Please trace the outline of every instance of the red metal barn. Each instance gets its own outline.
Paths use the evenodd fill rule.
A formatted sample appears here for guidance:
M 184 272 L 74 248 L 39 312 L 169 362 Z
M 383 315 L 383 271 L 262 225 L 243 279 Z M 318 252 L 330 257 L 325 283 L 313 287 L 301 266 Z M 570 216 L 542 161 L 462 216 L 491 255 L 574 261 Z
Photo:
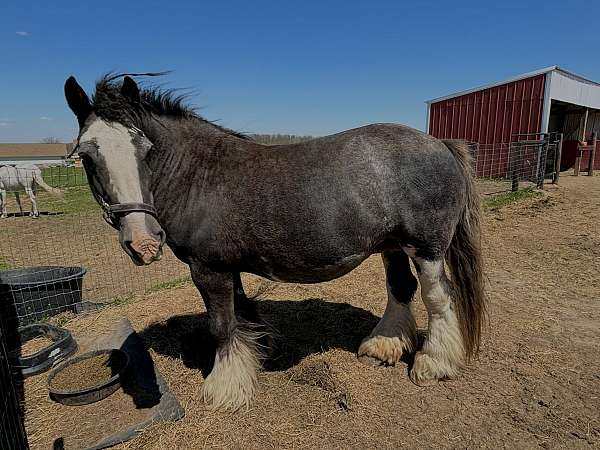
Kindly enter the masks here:
M 503 81 L 427 101 L 427 131 L 435 137 L 450 139 L 464 139 L 479 144 L 479 151 L 485 153 L 485 157 L 477 161 L 477 176 L 507 176 L 510 143 L 530 139 L 539 134 L 555 132 L 563 134 L 563 150 L 560 169 L 564 170 L 573 167 L 579 142 L 591 139 L 592 132 L 600 137 L 600 83 L 594 82 L 555 66 L 528 73 Z M 593 166 L 600 170 L 600 143 Z M 586 170 L 588 158 L 582 157 L 581 169 Z

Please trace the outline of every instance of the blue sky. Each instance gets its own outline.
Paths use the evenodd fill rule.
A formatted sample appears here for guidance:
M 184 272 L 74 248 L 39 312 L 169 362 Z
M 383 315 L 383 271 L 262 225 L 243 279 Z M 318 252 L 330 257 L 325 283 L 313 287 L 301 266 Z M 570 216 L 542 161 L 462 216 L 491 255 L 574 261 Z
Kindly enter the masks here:
M 89 93 L 95 80 L 105 71 L 175 71 L 163 80 L 168 86 L 194 88 L 193 103 L 201 107 L 204 117 L 244 132 L 270 132 L 323 135 L 373 122 L 398 122 L 422 129 L 425 124 L 425 100 L 555 64 L 590 78 L 600 80 L 600 36 L 597 24 L 600 13 L 600 2 L 528 1 L 461 2 L 393 1 L 187 1 L 165 0 L 87 2 L 4 0 L 0 9 L 0 142 L 34 142 L 51 135 L 68 141 L 76 132 L 76 121 L 64 103 L 62 85 L 72 73 Z

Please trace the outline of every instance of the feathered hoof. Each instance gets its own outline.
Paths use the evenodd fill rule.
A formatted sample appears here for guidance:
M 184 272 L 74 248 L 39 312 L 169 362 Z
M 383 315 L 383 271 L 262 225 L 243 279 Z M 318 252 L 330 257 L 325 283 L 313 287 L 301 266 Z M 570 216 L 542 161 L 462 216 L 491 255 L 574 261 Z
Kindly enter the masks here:
M 234 412 L 244 408 L 249 408 L 255 395 L 256 387 L 256 380 L 251 380 L 249 376 L 243 381 L 237 378 L 232 380 L 227 380 L 223 374 L 216 376 L 211 373 L 204 382 L 202 389 L 203 398 L 205 403 L 212 409 Z
M 410 351 L 410 343 L 405 340 L 398 337 L 374 336 L 370 336 L 363 340 L 357 353 L 359 361 L 367 365 L 374 366 L 392 366 L 398 363 L 403 354 Z
M 418 351 L 415 356 L 413 365 L 409 375 L 412 382 L 419 386 L 428 386 L 436 383 L 441 380 L 446 380 L 456 378 L 459 374 L 459 368 L 454 367 L 447 363 L 441 362 L 435 359 L 426 353 Z
M 217 352 L 213 369 L 204 382 L 202 390 L 204 401 L 214 409 L 219 409 L 231 411 L 236 411 L 242 408 L 248 408 L 251 404 L 257 389 L 261 355 L 257 347 L 257 341 L 263 334 L 250 331 L 237 331 L 230 344 L 226 347 Z

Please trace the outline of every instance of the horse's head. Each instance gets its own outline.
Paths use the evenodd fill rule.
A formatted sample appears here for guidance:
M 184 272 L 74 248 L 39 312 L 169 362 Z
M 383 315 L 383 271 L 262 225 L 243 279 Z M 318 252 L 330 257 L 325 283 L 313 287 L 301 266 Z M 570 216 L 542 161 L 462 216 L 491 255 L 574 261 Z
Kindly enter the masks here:
M 114 228 L 119 230 L 120 244 L 136 265 L 145 265 L 159 259 L 166 236 L 156 218 L 150 186 L 150 170 L 144 159 L 153 145 L 144 134 L 127 120 L 115 120 L 119 115 L 110 115 L 112 121 L 94 107 L 85 93 L 73 76 L 65 82 L 65 94 L 68 105 L 77 117 L 79 124 L 79 134 L 76 150 L 82 159 L 91 189 L 98 203 L 103 207 L 106 219 Z M 140 102 L 140 92 L 134 80 L 126 76 L 120 90 L 114 93 L 122 104 L 132 106 Z

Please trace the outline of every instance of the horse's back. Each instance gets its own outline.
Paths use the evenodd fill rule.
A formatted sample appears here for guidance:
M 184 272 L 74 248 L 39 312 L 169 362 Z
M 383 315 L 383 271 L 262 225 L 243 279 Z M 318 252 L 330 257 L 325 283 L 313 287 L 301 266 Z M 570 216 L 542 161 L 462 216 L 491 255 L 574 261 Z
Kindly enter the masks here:
M 223 210 L 222 219 L 228 217 L 229 223 L 239 222 L 243 231 L 237 238 L 242 243 L 251 235 L 261 249 L 272 248 L 283 252 L 285 247 L 298 257 L 317 267 L 323 267 L 332 254 L 339 253 L 331 264 L 336 266 L 350 256 L 363 255 L 380 250 L 385 242 L 393 241 L 410 244 L 428 241 L 440 241 L 436 246 L 443 247 L 458 218 L 463 202 L 465 180 L 460 168 L 450 149 L 441 141 L 417 130 L 405 126 L 389 124 L 375 124 L 296 144 L 265 148 L 265 156 L 260 165 L 234 177 L 232 204 Z
M 11 166 L 0 166 L 0 189 L 7 190 L 11 191 L 19 188 L 19 178 L 18 173 L 15 167 Z
M 41 172 L 39 168 L 35 165 L 30 163 L 21 163 L 14 166 L 4 166 L 0 167 L 0 188 L 12 191 L 24 190 L 23 189 L 32 185 L 35 179 L 36 172 Z

